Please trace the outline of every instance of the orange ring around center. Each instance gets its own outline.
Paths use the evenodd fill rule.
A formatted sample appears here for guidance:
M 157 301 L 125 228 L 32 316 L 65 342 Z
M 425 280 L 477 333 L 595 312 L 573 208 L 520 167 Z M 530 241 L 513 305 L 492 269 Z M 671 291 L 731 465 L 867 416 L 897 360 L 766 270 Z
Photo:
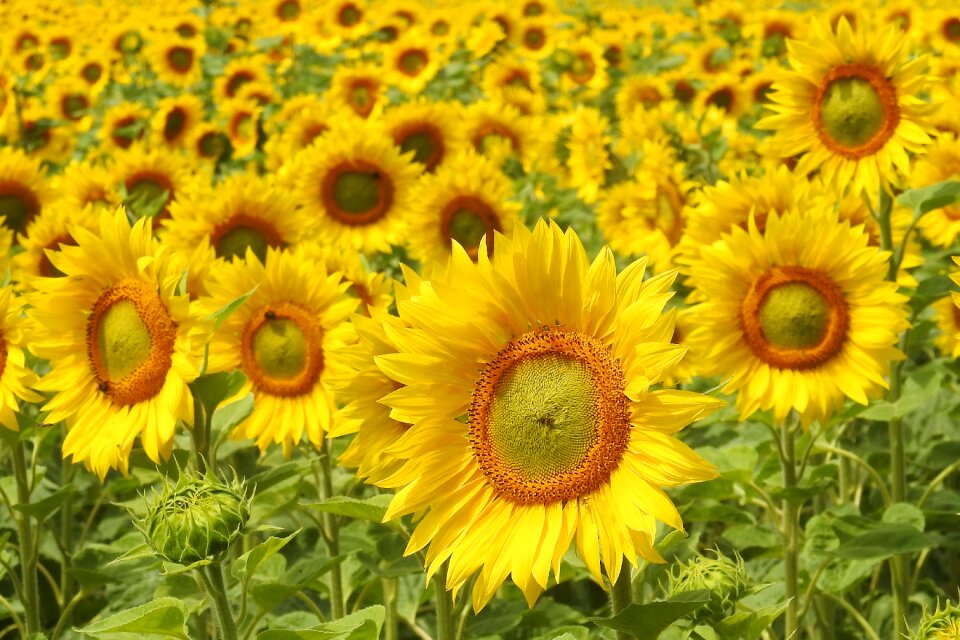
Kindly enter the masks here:
M 254 385 L 256 389 L 269 395 L 284 397 L 298 396 L 311 392 L 324 370 L 323 328 L 319 318 L 316 314 L 296 304 L 288 302 L 275 302 L 263 306 L 254 313 L 245 326 L 241 340 L 241 368 Z M 305 354 L 306 358 L 302 369 L 296 376 L 288 378 L 278 378 L 267 375 L 257 362 L 254 350 L 254 339 L 258 331 L 268 323 L 275 320 L 287 320 L 293 322 L 303 333 L 306 343 Z

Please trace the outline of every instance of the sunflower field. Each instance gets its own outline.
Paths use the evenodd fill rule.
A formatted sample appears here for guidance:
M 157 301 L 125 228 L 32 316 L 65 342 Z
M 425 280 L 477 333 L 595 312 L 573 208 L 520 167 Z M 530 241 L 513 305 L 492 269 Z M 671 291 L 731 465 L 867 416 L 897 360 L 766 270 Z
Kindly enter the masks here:
M 0 639 L 39 640 L 960 640 L 960 6 L 938 1 L 652 0 L 0 0 Z

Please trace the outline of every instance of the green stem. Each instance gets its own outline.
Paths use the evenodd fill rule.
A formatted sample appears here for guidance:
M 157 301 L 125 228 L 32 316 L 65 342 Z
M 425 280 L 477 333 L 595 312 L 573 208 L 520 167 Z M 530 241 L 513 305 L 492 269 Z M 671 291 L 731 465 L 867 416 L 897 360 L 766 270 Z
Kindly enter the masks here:
M 786 596 L 789 600 L 785 618 L 785 638 L 792 638 L 799 628 L 799 612 L 800 608 L 798 578 L 798 506 L 792 503 L 788 497 L 783 500 L 781 529 L 784 545 L 784 575 Z M 784 489 L 788 493 L 797 486 L 797 472 L 795 454 L 796 447 L 794 430 L 797 425 L 795 421 L 787 419 L 781 426 L 781 444 L 780 449 L 783 472 Z
M 339 563 L 332 568 L 329 574 L 332 619 L 342 618 L 345 614 L 342 580 L 342 573 Z M 334 514 L 323 512 L 322 518 L 326 535 L 324 536 L 331 559 L 340 555 L 338 523 Z M 332 465 L 331 454 L 328 442 L 325 438 L 322 444 L 322 473 L 321 492 L 322 498 L 327 499 L 333 496 L 332 475 Z
M 70 569 L 72 564 L 73 542 L 73 520 L 74 516 L 73 503 L 73 494 L 69 493 L 61 509 L 61 530 L 60 534 L 62 553 L 60 584 L 61 597 L 64 605 L 72 600 L 74 593 L 74 585 L 70 575 Z M 64 459 L 62 469 L 62 485 L 67 486 L 72 485 L 75 472 L 75 464 Z
M 205 475 L 210 458 L 209 427 L 203 405 L 196 393 L 193 394 L 194 412 L 194 423 L 191 431 L 194 447 L 196 469 L 198 473 Z
M 456 622 L 454 612 L 454 605 L 451 594 L 446 588 L 446 571 L 444 567 L 433 576 L 436 606 L 436 640 L 454 640 Z
M 385 640 L 398 640 L 397 594 L 398 586 L 396 578 L 383 578 L 382 581 L 384 596 L 384 602 L 386 613 L 384 624 L 384 636 Z
M 27 636 L 41 631 L 39 611 L 39 603 L 37 559 L 33 543 L 32 523 L 29 514 L 21 511 L 14 515 L 18 523 L 19 546 L 21 561 L 22 604 L 24 609 Z M 11 448 L 18 494 L 18 503 L 25 506 L 30 503 L 31 488 L 29 484 L 23 442 L 19 441 Z
M 891 476 L 890 496 L 894 503 L 904 502 L 906 495 L 906 467 L 904 447 L 904 430 L 902 420 L 898 415 L 888 421 L 888 430 Z M 905 555 L 901 554 L 890 558 L 893 613 L 893 639 L 898 640 L 907 634 L 906 621 L 908 586 L 909 578 Z M 879 195 L 879 207 L 878 220 L 881 232 L 881 249 L 893 252 L 893 244 L 891 224 L 892 197 L 882 188 Z M 902 362 L 893 362 L 890 371 L 890 383 L 886 399 L 893 404 L 901 396 L 901 382 Z M 900 262 L 900 256 L 895 252 L 891 254 L 887 278 L 890 282 L 896 282 L 897 272 Z M 900 349 L 906 351 L 907 336 L 905 331 L 900 338 Z
M 625 610 L 628 606 L 634 602 L 632 582 L 632 568 L 628 561 L 624 559 L 621 566 L 619 575 L 610 592 L 611 596 L 612 614 L 615 616 Z M 634 640 L 635 636 L 625 632 L 617 631 L 617 640 Z
M 221 565 L 215 564 L 198 569 L 211 599 L 219 621 L 220 636 L 222 640 L 237 640 L 238 636 L 235 622 L 228 598 Z

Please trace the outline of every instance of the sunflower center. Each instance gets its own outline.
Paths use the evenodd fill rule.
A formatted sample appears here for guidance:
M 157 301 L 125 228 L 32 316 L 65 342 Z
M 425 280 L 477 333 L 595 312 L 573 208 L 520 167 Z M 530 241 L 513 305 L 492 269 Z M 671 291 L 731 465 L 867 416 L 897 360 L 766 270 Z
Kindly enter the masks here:
M 393 184 L 389 177 L 381 172 L 378 166 L 362 161 L 345 162 L 330 170 L 323 179 L 321 194 L 327 213 L 343 224 L 354 225 L 362 225 L 374 222 L 388 213 L 393 201 Z
M 338 14 L 338 21 L 343 26 L 353 26 L 359 23 L 362 17 L 361 11 L 352 3 L 348 3 L 341 8 Z
M 759 277 L 752 285 L 741 305 L 741 323 L 746 343 L 759 358 L 774 367 L 790 369 L 808 369 L 822 365 L 840 352 L 845 341 L 849 323 L 848 307 L 841 288 L 822 273 L 802 267 L 776 267 Z
M 469 412 L 470 436 L 480 468 L 500 496 L 518 504 L 547 504 L 579 498 L 602 486 L 619 464 L 629 440 L 629 409 L 621 367 L 608 348 L 593 338 L 563 331 L 538 330 L 529 332 L 507 344 L 484 369 L 474 389 Z
M 824 126 L 831 137 L 840 144 L 851 147 L 861 145 L 870 139 L 884 125 L 885 111 L 878 92 L 866 79 L 849 77 L 836 79 L 828 87 L 823 101 L 822 112 Z
M 171 367 L 176 337 L 176 325 L 156 291 L 143 281 L 125 278 L 103 293 L 94 305 L 87 324 L 87 348 L 94 375 L 101 391 L 109 395 L 114 402 L 121 405 L 137 404 L 153 397 L 163 388 L 167 373 Z
M 289 21 L 294 20 L 299 17 L 301 10 L 300 4 L 295 0 L 287 0 L 279 5 L 277 12 L 279 18 L 284 21 Z
M 190 48 L 178 46 L 171 49 L 168 53 L 168 60 L 172 69 L 180 73 L 185 73 L 191 69 L 193 62 L 193 52 Z
M 489 204 L 474 196 L 460 196 L 447 203 L 441 215 L 441 231 L 444 241 L 449 249 L 451 239 L 455 241 L 465 249 L 472 259 L 477 259 L 480 240 L 485 234 L 487 238 L 487 249 L 488 255 L 492 255 L 493 243 L 492 231 L 501 229 L 498 216 Z
M 102 77 L 103 69 L 99 63 L 89 63 L 84 65 L 81 72 L 82 77 L 89 83 L 96 83 Z
M 301 395 L 312 390 L 322 372 L 324 363 L 322 346 L 323 332 L 319 318 L 315 314 L 293 303 L 281 302 L 264 306 L 254 314 L 244 330 L 241 346 L 243 369 L 259 390 L 271 395 L 288 397 Z
M 537 50 L 543 47 L 546 39 L 543 30 L 539 28 L 531 28 L 526 31 L 523 36 L 524 42 L 528 48 Z
M 416 49 L 403 52 L 399 58 L 399 65 L 400 69 L 405 75 L 412 76 L 416 76 L 426 67 L 428 60 L 426 53 L 422 50 Z
M 163 132 L 164 139 L 168 142 L 173 142 L 183 133 L 187 117 L 185 112 L 181 107 L 176 107 L 169 112 L 165 118 Z
M 813 104 L 813 121 L 819 128 L 821 140 L 835 152 L 852 157 L 860 157 L 872 154 L 879 150 L 893 134 L 899 121 L 899 111 L 895 89 L 882 73 L 871 67 L 858 64 L 848 64 L 834 68 L 826 76 Z
M 362 214 L 367 212 L 377 205 L 379 198 L 379 190 L 378 186 L 379 176 L 376 172 L 347 171 L 340 174 L 334 181 L 333 192 L 334 201 L 341 210 L 354 214 Z
M 82 116 L 84 112 L 88 107 L 88 101 L 86 97 L 80 94 L 71 94 L 65 98 L 62 104 L 63 112 L 66 118 L 72 120 L 79 120 Z
M 951 42 L 960 42 L 960 18 L 955 18 L 950 18 L 943 23 L 943 32 L 945 39 Z
M 198 143 L 198 147 L 201 155 L 205 158 L 219 158 L 228 150 L 228 141 L 224 134 L 217 132 L 209 132 L 200 137 Z
M 444 149 L 441 133 L 433 125 L 422 123 L 406 130 L 402 130 L 395 134 L 395 140 L 403 153 L 413 152 L 413 161 L 425 165 L 425 171 L 431 171 L 439 164 L 443 157 Z
M 124 205 L 138 218 L 149 216 L 157 216 L 164 210 L 172 195 L 172 186 L 167 179 L 160 176 L 148 175 L 134 178 L 127 183 L 127 198 Z
M 40 211 L 40 203 L 30 190 L 18 183 L 6 183 L 0 182 L 0 214 L 6 227 L 22 233 L 30 221 Z
M 819 343 L 825 332 L 830 312 L 829 304 L 822 294 L 815 288 L 803 282 L 793 282 L 780 285 L 768 291 L 759 309 L 759 321 L 764 338 L 774 346 L 784 348 L 808 348 Z
M 248 247 L 261 262 L 265 261 L 268 247 L 280 247 L 284 244 L 278 230 L 270 223 L 254 216 L 241 213 L 233 216 L 216 227 L 211 235 L 211 243 L 214 247 L 217 256 L 231 261 L 235 258 L 244 259 Z

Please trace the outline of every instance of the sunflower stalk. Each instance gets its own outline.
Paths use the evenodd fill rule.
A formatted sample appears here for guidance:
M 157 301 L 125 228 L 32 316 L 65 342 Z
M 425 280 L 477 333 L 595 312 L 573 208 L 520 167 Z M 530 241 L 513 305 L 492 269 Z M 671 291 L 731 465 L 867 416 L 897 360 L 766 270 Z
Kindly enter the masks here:
M 906 495 L 906 467 L 904 449 L 904 432 L 902 420 L 899 416 L 893 416 L 888 423 L 888 430 L 891 476 L 890 494 L 893 503 L 904 502 Z M 890 560 L 893 613 L 893 638 L 900 639 L 907 634 L 906 617 L 909 574 L 907 568 L 906 555 L 894 555 Z M 891 252 L 888 280 L 895 283 L 901 258 L 898 252 L 894 252 L 891 219 L 893 201 L 891 194 L 882 188 L 879 195 L 878 218 L 881 234 L 881 249 Z M 901 394 L 901 362 L 893 362 L 890 369 L 890 379 L 887 400 L 892 403 L 897 401 Z M 906 344 L 906 331 L 900 336 L 900 348 L 904 351 Z
M 446 568 L 441 568 L 433 577 L 436 605 L 436 640 L 455 640 L 456 630 L 456 622 L 452 595 L 446 588 Z
M 617 580 L 613 584 L 610 592 L 611 596 L 612 613 L 615 617 L 633 603 L 632 568 L 629 562 L 624 557 Z M 632 634 L 617 631 L 617 640 L 636 640 Z
M 205 474 L 207 470 L 207 466 L 210 459 L 210 439 L 209 426 L 204 406 L 198 393 L 191 386 L 191 391 L 193 395 L 194 411 L 194 423 L 191 432 L 194 447 L 196 471 L 200 474 Z
M 785 594 L 788 600 L 785 618 L 785 633 L 784 637 L 788 639 L 794 637 L 799 628 L 799 613 L 800 609 L 798 575 L 798 527 L 799 505 L 792 502 L 792 497 L 788 494 L 797 486 L 798 478 L 796 456 L 795 430 L 798 426 L 797 420 L 790 418 L 781 423 L 780 450 L 784 489 L 787 494 L 783 501 L 781 529 L 783 540 Z
M 11 515 L 17 520 L 19 538 L 18 543 L 21 561 L 22 604 L 24 609 L 24 622 L 27 636 L 41 631 L 39 612 L 39 602 L 37 560 L 34 544 L 34 534 L 30 516 L 25 510 Z M 18 495 L 18 505 L 28 505 L 30 501 L 31 489 L 28 477 L 23 441 L 19 439 L 12 449 L 12 455 Z
M 338 563 L 329 572 L 330 586 L 331 614 L 334 619 L 342 618 L 345 614 L 342 581 L 342 573 Z M 321 451 L 322 478 L 320 487 L 323 499 L 328 499 L 333 496 L 331 451 L 327 440 L 323 439 Z M 324 511 L 322 518 L 325 531 L 324 539 L 326 543 L 330 557 L 335 559 L 339 554 L 339 528 L 335 515 Z
M 222 567 L 218 562 L 198 569 L 204 585 L 212 602 L 218 618 L 221 640 L 238 640 L 236 623 L 227 596 Z

